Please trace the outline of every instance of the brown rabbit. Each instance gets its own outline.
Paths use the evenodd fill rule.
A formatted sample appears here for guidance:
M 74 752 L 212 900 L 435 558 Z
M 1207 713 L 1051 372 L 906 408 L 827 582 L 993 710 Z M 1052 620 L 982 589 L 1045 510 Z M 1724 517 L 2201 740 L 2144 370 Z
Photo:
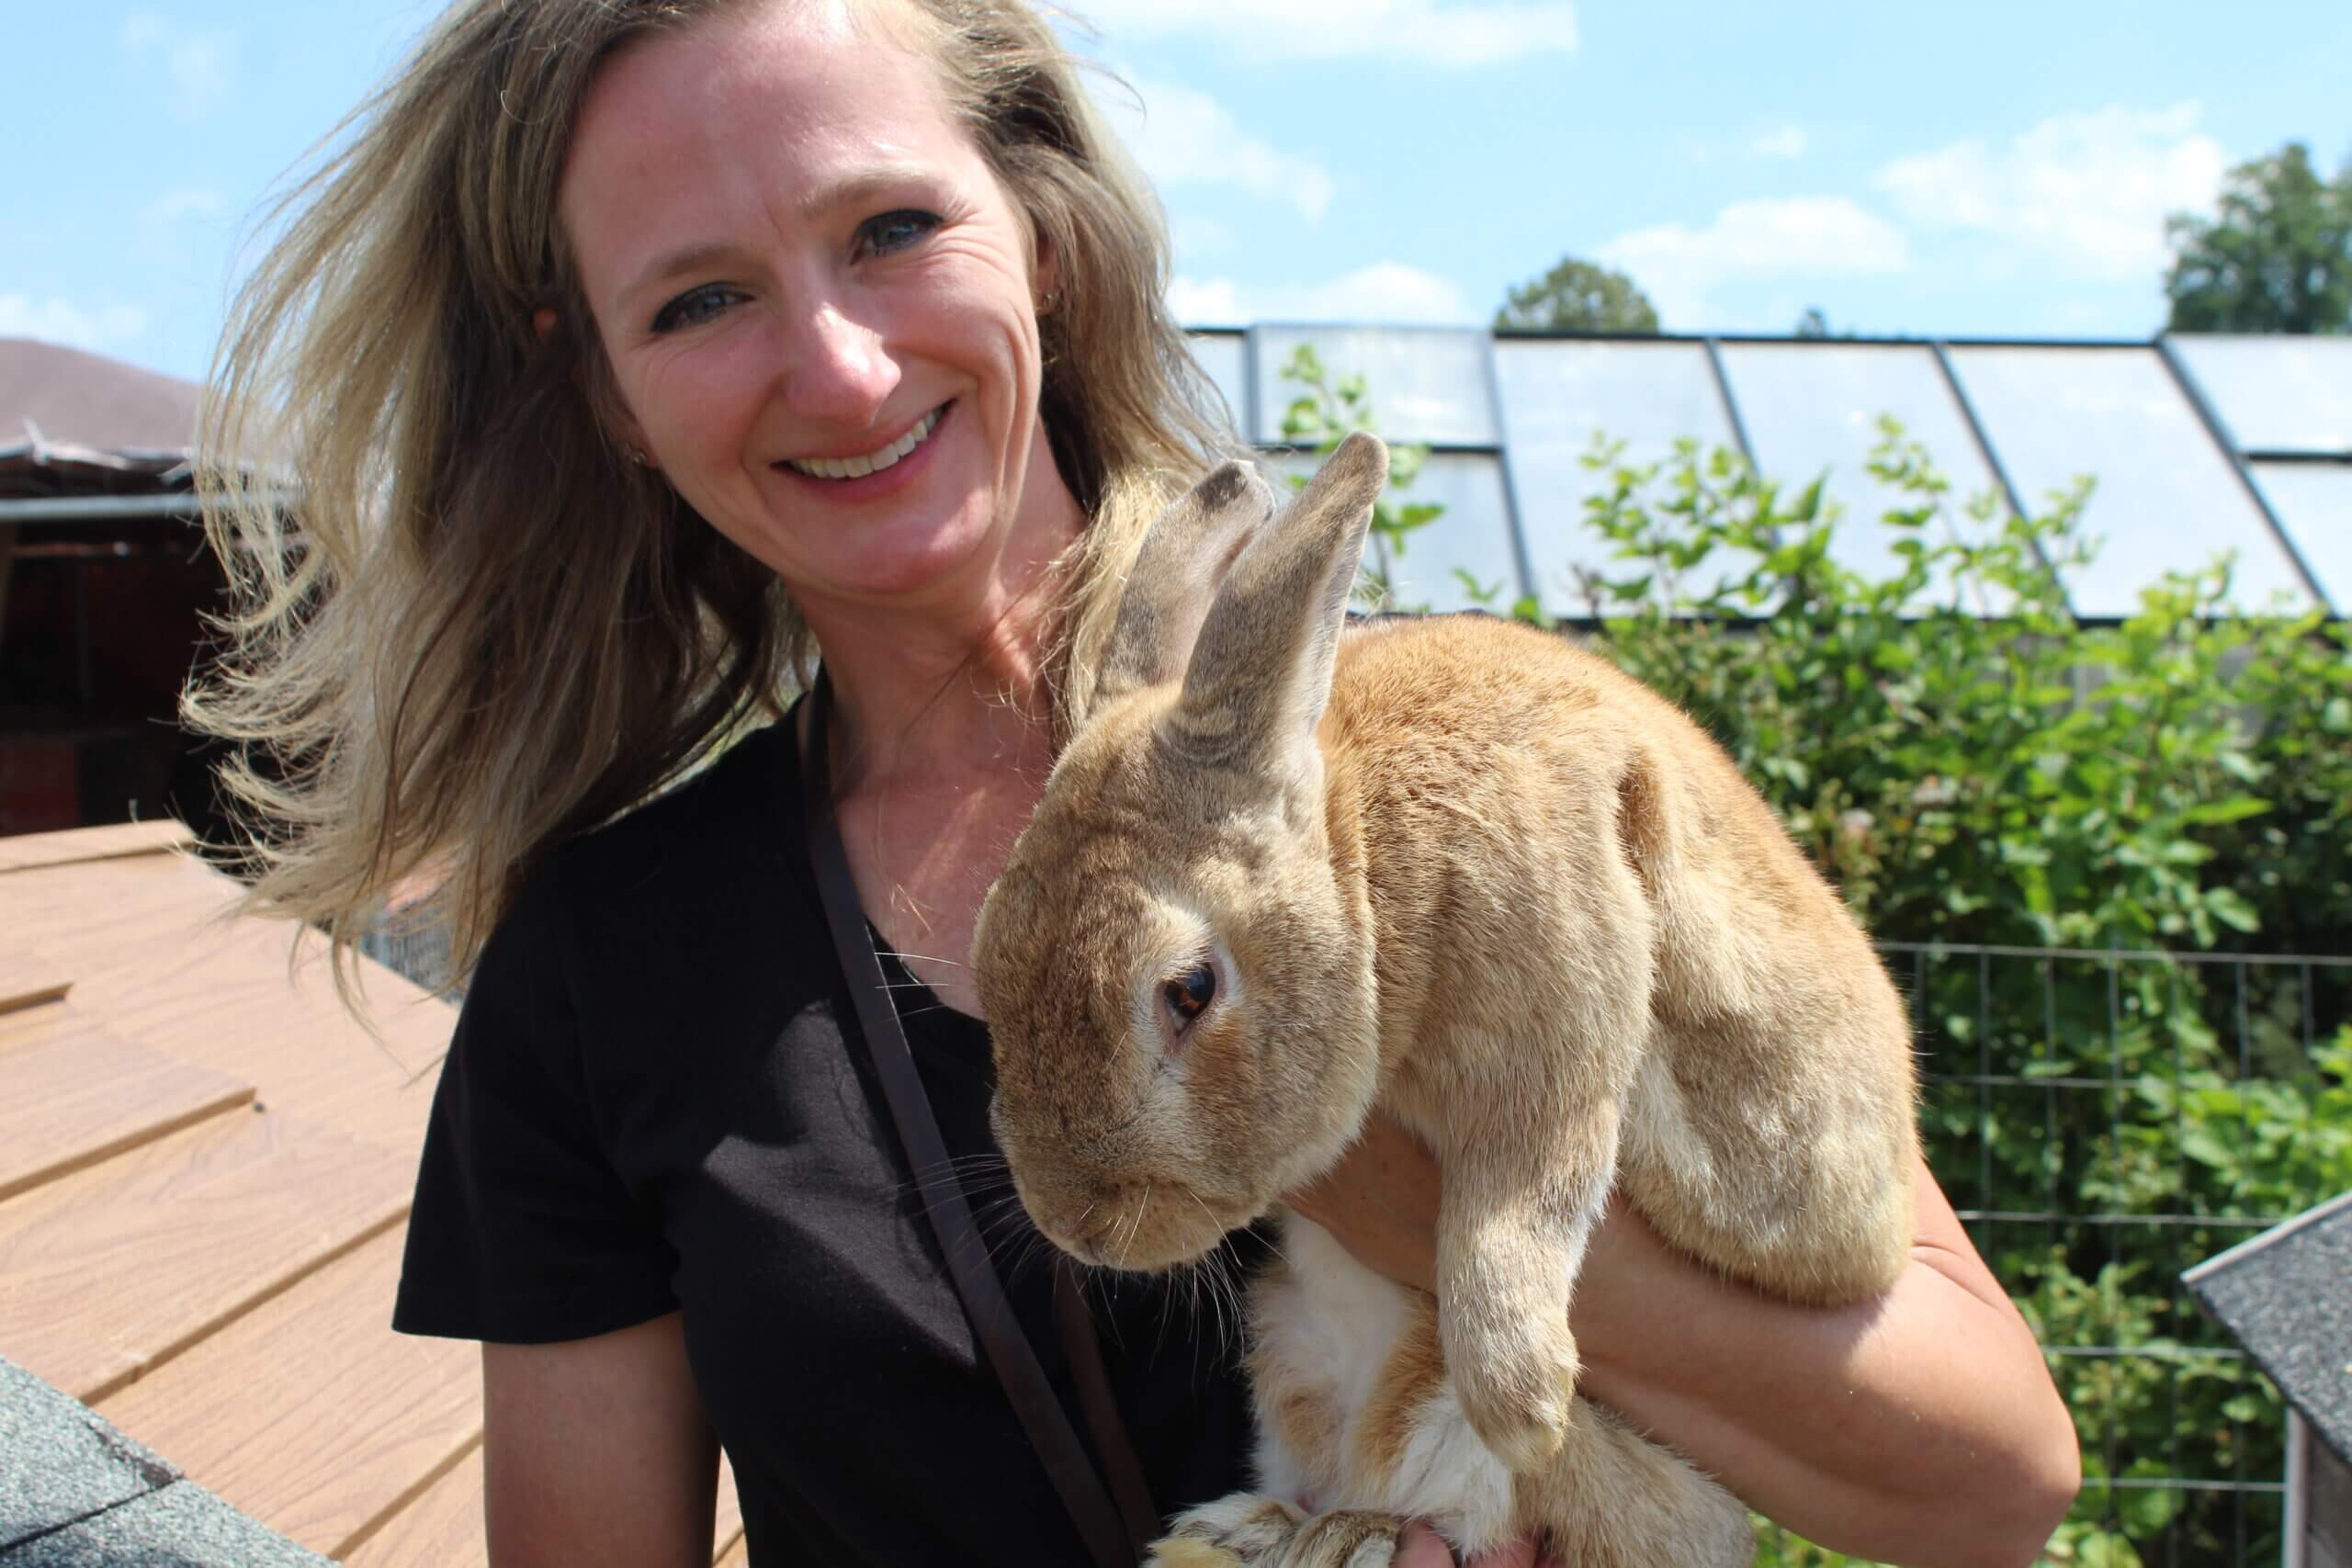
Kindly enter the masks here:
M 1263 1496 L 1238 1495 L 1180 1518 L 1154 1559 L 1165 1566 L 1386 1563 L 1405 1515 L 1426 1516 L 1465 1551 L 1536 1532 L 1573 1563 L 1745 1564 L 1753 1554 L 1744 1509 L 1711 1480 L 1574 1394 L 1579 1366 L 1566 1311 L 1587 1240 L 1614 1184 L 1675 1247 L 1764 1290 L 1808 1303 L 1865 1299 L 1893 1282 L 1910 1244 L 1916 1093 L 1905 1010 L 1862 931 L 1721 750 L 1677 709 L 1602 661 L 1539 631 L 1478 616 L 1345 625 L 1385 449 L 1361 435 L 1343 445 L 1279 518 L 1268 489 L 1240 464 L 1220 468 L 1154 524 L 1072 739 L 978 919 L 974 963 L 996 1047 L 995 1126 L 1024 1206 L 1053 1242 L 1090 1263 L 1156 1270 L 1193 1259 L 1333 1166 L 1377 1103 L 1435 1149 L 1443 1173 L 1433 1299 L 1374 1276 L 1302 1216 L 1283 1217 L 1283 1257 L 1252 1287 L 1252 1359 Z

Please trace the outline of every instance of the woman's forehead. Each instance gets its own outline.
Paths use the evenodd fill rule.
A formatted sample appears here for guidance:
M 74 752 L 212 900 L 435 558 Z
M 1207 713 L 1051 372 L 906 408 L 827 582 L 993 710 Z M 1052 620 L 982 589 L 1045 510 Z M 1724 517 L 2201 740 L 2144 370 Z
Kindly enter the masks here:
M 876 134 L 921 135 L 954 120 L 938 69 L 918 44 L 912 27 L 881 22 L 896 6 L 853 6 L 841 0 L 770 0 L 718 11 L 685 28 L 644 35 L 604 63 L 591 85 L 574 131 L 574 145 L 605 129 L 639 139 L 842 131 L 863 139 Z
M 810 217 L 816 209 L 914 173 L 953 174 L 975 156 L 933 63 L 897 36 L 901 30 L 860 20 L 841 0 L 791 0 L 727 10 L 684 29 L 647 37 L 607 62 L 590 89 L 574 129 L 559 197 L 559 212 L 584 268 L 601 272 L 628 264 L 602 253 L 640 251 L 682 242 L 677 226 L 725 228 L 747 210 L 766 210 L 780 219 Z

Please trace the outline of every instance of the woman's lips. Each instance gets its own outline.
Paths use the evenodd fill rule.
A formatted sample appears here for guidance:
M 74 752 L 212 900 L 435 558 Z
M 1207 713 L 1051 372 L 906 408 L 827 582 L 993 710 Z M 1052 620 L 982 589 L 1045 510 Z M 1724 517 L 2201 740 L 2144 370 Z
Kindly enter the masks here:
M 859 500 L 907 484 L 925 466 L 957 403 L 952 399 L 929 414 L 930 428 L 907 453 L 887 467 L 875 468 L 864 475 L 833 478 L 809 474 L 789 461 L 777 461 L 771 467 L 817 493 L 839 501 Z M 911 429 L 922 429 L 922 421 Z

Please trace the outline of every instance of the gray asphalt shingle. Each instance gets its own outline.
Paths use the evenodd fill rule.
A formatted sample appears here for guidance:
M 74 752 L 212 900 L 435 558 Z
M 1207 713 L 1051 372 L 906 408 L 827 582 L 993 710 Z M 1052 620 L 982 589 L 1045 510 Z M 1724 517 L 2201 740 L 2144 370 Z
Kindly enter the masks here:
M 0 1568 L 308 1568 L 327 1561 L 286 1540 L 185 1478 L 169 1462 L 128 1438 L 83 1404 L 5 1359 L 0 1359 Z
M 7 1568 L 333 1568 L 327 1560 L 284 1540 L 195 1483 L 182 1480 L 140 1496 L 93 1517 L 11 1550 L 0 1550 L 0 1564 Z
M 2346 1193 L 2211 1259 L 2184 1274 L 2184 1282 L 2201 1305 L 2233 1334 L 2321 1439 L 2347 1463 L 2352 1463 L 2352 1193 Z
M 76 1401 L 6 1359 L 0 1360 L 0 1560 L 6 1560 L 11 1546 L 155 1491 L 178 1480 L 178 1472 L 157 1456 L 128 1439 Z

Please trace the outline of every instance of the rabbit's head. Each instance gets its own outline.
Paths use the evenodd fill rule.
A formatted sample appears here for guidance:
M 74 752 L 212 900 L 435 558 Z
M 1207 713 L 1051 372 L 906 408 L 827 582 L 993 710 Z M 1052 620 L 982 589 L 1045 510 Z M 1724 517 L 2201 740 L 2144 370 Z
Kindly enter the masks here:
M 1098 679 L 1039 806 L 980 911 L 973 953 L 998 1067 L 992 1122 L 1025 1206 L 1048 1238 L 1086 1261 L 1150 1270 L 1193 1258 L 1334 1162 L 1359 1128 L 1376 1088 L 1379 1055 L 1368 912 L 1360 876 L 1334 864 L 1317 731 L 1373 503 L 1386 475 L 1385 448 L 1362 435 L 1346 442 L 1280 515 L 1265 485 L 1239 463 L 1220 468 L 1156 521 L 1129 578 Z

